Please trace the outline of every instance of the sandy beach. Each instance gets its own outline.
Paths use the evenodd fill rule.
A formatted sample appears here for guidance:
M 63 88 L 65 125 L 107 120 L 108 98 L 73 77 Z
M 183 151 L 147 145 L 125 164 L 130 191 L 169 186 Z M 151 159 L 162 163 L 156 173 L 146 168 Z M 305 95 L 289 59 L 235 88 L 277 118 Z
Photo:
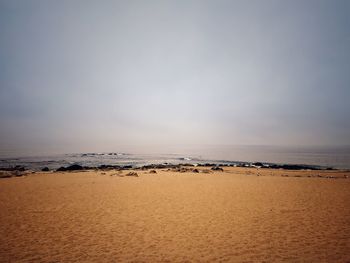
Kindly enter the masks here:
M 131 171 L 41 172 L 22 177 L 0 179 L 0 262 L 214 262 L 350 262 L 350 173 L 342 171 L 293 171 L 228 167 L 222 172 L 201 173 L 207 168 L 199 167 L 199 173 L 158 170 L 152 174 L 147 171 L 135 171 L 139 176 L 124 176 Z

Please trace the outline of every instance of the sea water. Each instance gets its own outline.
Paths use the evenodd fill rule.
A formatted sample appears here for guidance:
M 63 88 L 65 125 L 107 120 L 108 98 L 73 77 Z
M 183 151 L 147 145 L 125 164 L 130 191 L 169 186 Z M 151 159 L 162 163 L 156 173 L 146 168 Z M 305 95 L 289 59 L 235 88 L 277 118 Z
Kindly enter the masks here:
M 51 169 L 56 169 L 62 166 L 68 166 L 74 164 L 78 164 L 83 166 L 96 167 L 100 165 L 127 165 L 140 166 L 150 164 L 170 163 L 174 164 L 189 163 L 205 163 L 226 164 L 244 162 L 259 162 L 283 164 L 302 164 L 336 168 L 341 169 L 350 169 L 350 146 L 332 147 L 301 147 L 273 146 L 216 146 L 183 146 L 179 146 L 169 147 L 163 150 L 159 149 L 147 152 L 147 148 L 138 152 L 136 148 L 129 152 L 125 151 L 103 152 L 77 153 L 36 155 L 16 153 L 0 152 L 0 167 L 12 167 L 18 165 L 24 166 L 28 169 L 38 170 L 47 167 Z

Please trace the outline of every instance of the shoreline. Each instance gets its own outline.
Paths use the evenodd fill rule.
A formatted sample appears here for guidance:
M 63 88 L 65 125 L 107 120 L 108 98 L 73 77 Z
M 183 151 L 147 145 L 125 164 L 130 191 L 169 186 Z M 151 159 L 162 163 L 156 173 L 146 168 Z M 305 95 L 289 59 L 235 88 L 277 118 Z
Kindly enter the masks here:
M 30 170 L 20 166 L 5 168 L 0 168 L 0 179 L 26 176 L 34 174 L 52 174 L 82 172 L 92 172 L 105 174 L 106 172 L 123 173 L 123 172 L 130 173 L 158 173 L 156 171 L 178 173 L 196 173 L 200 174 L 223 173 L 233 173 L 249 175 L 264 176 L 298 177 L 320 178 L 335 179 L 346 179 L 350 178 L 350 170 L 342 169 L 333 169 L 309 168 L 309 166 L 289 165 L 276 166 L 267 167 L 257 165 L 247 166 L 221 165 L 207 163 L 205 164 L 152 164 L 136 167 L 129 165 L 125 166 L 115 165 L 103 165 L 96 167 L 86 167 L 76 164 L 65 167 L 61 167 L 55 170 L 51 170 L 46 167 L 39 171 Z
M 330 149 L 321 151 L 311 149 L 296 151 L 296 149 L 278 149 L 270 150 L 263 147 L 259 147 L 252 149 L 248 147 L 228 149 L 217 148 L 206 151 L 192 150 L 185 153 L 160 153 L 116 152 L 89 152 L 43 155 L 32 155 L 4 156 L 0 157 L 0 168 L 12 168 L 18 165 L 30 170 L 39 171 L 45 167 L 54 170 L 76 164 L 86 167 L 97 168 L 104 165 L 110 165 L 140 167 L 147 165 L 171 164 L 175 165 L 182 164 L 202 165 L 205 164 L 231 166 L 246 167 L 256 166 L 287 169 L 333 169 L 350 169 L 350 149 L 345 151 L 339 150 L 338 152 Z
M 58 165 L 63 160 L 57 161 L 52 160 L 46 161 L 39 160 L 35 161 L 23 161 L 19 158 L 0 158 L 0 171 L 24 171 L 28 170 L 37 171 L 58 171 L 102 169 L 134 169 L 167 168 L 171 168 L 183 166 L 226 167 L 236 167 L 251 168 L 272 169 L 299 170 L 350 170 L 350 168 L 340 168 L 329 165 L 298 163 L 291 163 L 287 162 L 281 163 L 276 162 L 250 161 L 210 160 L 203 160 L 196 158 L 176 158 L 178 161 L 172 162 L 163 161 L 160 159 L 154 162 L 150 162 L 146 160 L 130 161 L 121 161 L 117 159 L 108 162 L 98 161 L 99 165 L 85 165 L 86 161 L 80 161 L 66 162 L 66 165 Z M 82 156 L 86 156 L 90 154 L 78 154 Z M 110 156 L 118 154 L 106 154 Z M 93 154 L 93 156 L 99 155 L 101 154 Z M 36 158 L 34 157 L 25 157 L 28 158 Z M 130 154 L 122 154 L 126 156 Z M 39 157 L 43 159 L 45 157 Z

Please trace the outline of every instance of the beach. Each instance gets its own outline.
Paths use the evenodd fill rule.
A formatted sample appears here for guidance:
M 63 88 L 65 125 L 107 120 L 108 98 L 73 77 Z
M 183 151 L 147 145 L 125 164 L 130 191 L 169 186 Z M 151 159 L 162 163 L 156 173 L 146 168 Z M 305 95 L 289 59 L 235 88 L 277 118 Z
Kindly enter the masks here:
M 350 172 L 339 170 L 330 171 L 324 170 L 319 171 L 223 167 L 223 171 L 213 171 L 206 167 L 196 167 L 197 171 L 192 168 L 181 172 L 170 169 L 141 170 L 107 171 L 97 170 L 66 172 L 36 172 L 26 176 L 0 179 L 0 262 L 276 262 L 350 262 Z

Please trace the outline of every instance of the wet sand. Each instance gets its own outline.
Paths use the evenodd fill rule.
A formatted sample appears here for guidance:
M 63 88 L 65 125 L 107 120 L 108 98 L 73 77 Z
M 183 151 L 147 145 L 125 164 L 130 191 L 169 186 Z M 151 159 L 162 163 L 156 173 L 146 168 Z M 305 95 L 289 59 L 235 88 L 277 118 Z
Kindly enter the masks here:
M 51 173 L 38 173 L 23 177 L 0 179 L 0 262 L 182 262 L 186 261 L 205 262 L 221 261 L 236 262 L 318 262 L 350 262 L 350 172 L 332 171 L 295 171 L 237 168 L 224 168 L 224 172 L 217 172 L 208 174 L 188 172 L 184 173 L 157 170 L 157 174 L 151 174 L 147 171 L 136 171 L 140 177 L 119 176 L 130 172 L 100 171 Z

